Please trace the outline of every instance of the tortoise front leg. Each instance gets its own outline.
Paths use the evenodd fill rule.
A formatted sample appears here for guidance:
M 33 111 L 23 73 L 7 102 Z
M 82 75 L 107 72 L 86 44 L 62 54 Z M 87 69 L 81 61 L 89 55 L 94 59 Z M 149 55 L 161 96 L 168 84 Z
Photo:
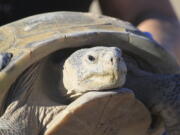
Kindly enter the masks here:
M 54 106 L 50 106 L 51 102 L 47 103 L 49 104 L 39 105 L 31 104 L 25 103 L 27 104 L 22 105 L 22 103 L 17 101 L 18 102 L 12 102 L 8 107 L 4 113 L 3 116 L 0 117 L 0 135 L 36 135 L 43 134 L 47 127 L 47 126 L 51 121 L 57 115 L 63 110 L 67 107 L 65 106 L 60 105 Z
M 40 129 L 39 126 L 37 117 L 35 117 L 35 114 L 36 110 L 32 108 L 27 106 L 23 106 L 18 108 L 18 104 L 14 102 L 15 103 L 10 104 L 7 109 L 5 113 L 4 113 L 2 117 L 0 117 L 0 135 L 35 135 L 39 134 Z
M 128 67 L 128 74 L 127 78 L 126 87 L 127 87 L 134 90 L 135 94 L 137 97 L 139 99 L 149 108 L 152 113 L 160 118 L 161 118 L 164 123 L 166 129 L 169 134 L 170 135 L 180 135 L 180 74 L 172 75 L 155 74 L 141 70 L 136 67 L 129 64 Z

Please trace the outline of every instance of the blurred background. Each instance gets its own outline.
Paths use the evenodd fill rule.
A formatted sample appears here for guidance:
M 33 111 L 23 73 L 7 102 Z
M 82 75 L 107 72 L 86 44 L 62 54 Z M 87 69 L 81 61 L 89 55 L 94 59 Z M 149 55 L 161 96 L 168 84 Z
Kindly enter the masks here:
M 180 0 L 170 0 L 176 12 L 179 19 L 180 21 Z M 94 1 L 91 6 L 90 9 L 91 12 L 94 12 L 100 14 L 101 12 L 99 8 L 98 1 L 99 0 L 94 0 Z
M 180 0 L 171 0 L 173 6 L 176 11 L 179 18 L 180 20 Z

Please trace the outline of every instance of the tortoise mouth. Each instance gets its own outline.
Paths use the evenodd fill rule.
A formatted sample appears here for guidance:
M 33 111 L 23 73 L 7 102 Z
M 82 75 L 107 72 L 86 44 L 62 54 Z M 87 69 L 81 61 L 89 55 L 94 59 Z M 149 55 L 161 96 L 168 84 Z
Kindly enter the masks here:
M 117 80 L 117 79 L 114 73 L 110 73 L 106 72 L 108 73 L 94 73 L 90 74 L 85 77 L 84 77 L 82 81 L 91 80 L 96 80 L 94 81 L 102 80 L 102 78 L 108 78 L 106 79 L 112 81 L 110 80 L 114 81 L 112 80 Z
M 108 89 L 112 89 L 120 87 L 122 87 L 124 81 L 122 81 L 126 79 L 125 78 L 127 72 L 128 71 L 124 70 L 116 69 L 118 70 L 113 70 L 108 72 L 102 73 L 92 73 L 86 76 L 81 80 L 77 81 L 80 82 L 77 84 L 81 84 L 79 88 L 79 91 L 84 92 L 89 91 L 100 90 L 100 91 Z
M 70 98 L 71 102 L 77 99 L 77 98 L 82 96 L 87 93 L 92 92 L 104 92 L 113 91 L 117 91 L 121 88 L 119 87 L 115 88 L 111 88 L 107 89 L 95 90 L 97 89 L 92 90 L 88 90 L 80 92 L 77 93 L 77 92 L 72 93 L 74 92 L 70 93 L 72 94 L 67 95 L 66 99 L 67 98 Z

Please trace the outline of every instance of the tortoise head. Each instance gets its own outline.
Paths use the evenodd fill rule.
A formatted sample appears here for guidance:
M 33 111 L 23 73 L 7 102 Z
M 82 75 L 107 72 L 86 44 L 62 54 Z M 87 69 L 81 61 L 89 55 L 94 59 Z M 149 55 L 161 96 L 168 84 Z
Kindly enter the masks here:
M 68 91 L 68 92 L 71 96 L 80 95 L 83 93 L 94 90 L 104 90 L 118 88 L 122 87 L 125 82 L 126 74 L 127 71 L 125 63 L 122 57 L 122 53 L 120 49 L 116 47 L 93 47 L 95 48 L 85 49 L 81 49 L 72 54 L 65 62 L 63 72 L 63 80 L 65 87 Z

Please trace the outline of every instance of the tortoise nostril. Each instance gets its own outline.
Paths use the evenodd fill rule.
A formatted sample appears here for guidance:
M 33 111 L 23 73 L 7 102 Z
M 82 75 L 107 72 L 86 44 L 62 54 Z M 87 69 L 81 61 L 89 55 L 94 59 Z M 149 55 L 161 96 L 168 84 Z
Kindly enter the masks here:
M 110 59 L 110 60 L 113 65 L 113 58 Z

